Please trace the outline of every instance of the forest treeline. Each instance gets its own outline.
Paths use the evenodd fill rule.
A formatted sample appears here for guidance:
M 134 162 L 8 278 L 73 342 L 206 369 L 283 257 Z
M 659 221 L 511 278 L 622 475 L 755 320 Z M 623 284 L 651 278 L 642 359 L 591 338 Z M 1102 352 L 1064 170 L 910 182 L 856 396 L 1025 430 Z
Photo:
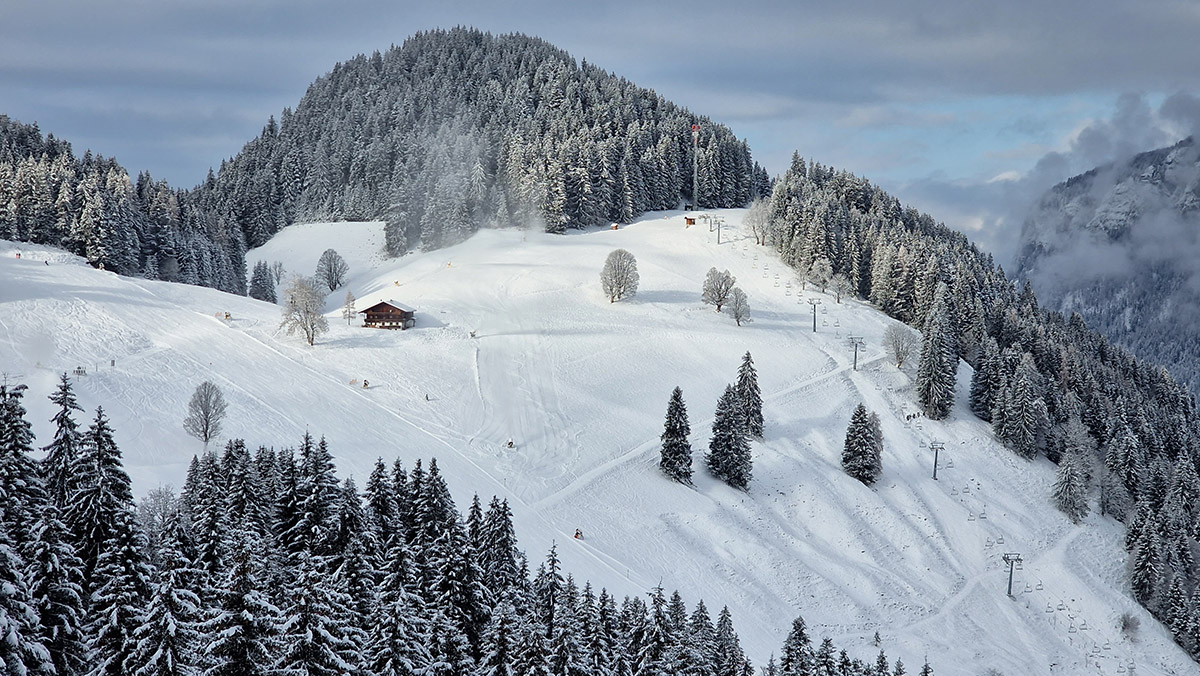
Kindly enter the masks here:
M 114 432 L 101 408 L 85 430 L 74 419 L 80 408 L 65 374 L 53 395 L 55 435 L 38 461 L 23 402 L 25 386 L 0 385 L 0 664 L 10 674 L 117 676 L 161 674 L 260 675 L 317 674 L 367 676 L 753 676 L 755 669 L 744 654 L 727 607 L 713 617 L 702 600 L 690 609 L 678 592 L 668 596 L 660 585 L 643 596 L 618 598 L 564 572 L 554 546 L 533 570 L 517 542 L 508 502 L 493 497 L 485 508 L 476 495 L 464 517 L 457 508 L 435 460 L 406 467 L 378 459 L 361 493 L 352 479 L 338 480 L 328 444 L 305 433 L 297 448 L 250 450 L 238 439 L 193 459 L 180 495 L 158 488 L 136 504 Z M 802 618 L 795 619 L 778 661 L 763 666 L 764 676 L 896 676 L 906 672 L 900 659 L 891 665 L 882 649 L 873 662 L 851 659 L 828 638 L 815 645 Z
M 926 339 L 916 389 L 935 381 L 953 386 L 958 359 L 940 360 L 926 372 L 930 343 L 975 367 L 970 387 L 970 409 L 991 424 L 998 440 L 1023 458 L 1045 456 L 1060 467 L 1054 495 L 1047 499 L 1078 523 L 1093 506 L 1126 524 L 1126 549 L 1130 552 L 1128 577 L 1134 597 L 1167 626 L 1181 647 L 1200 660 L 1200 496 L 1200 434 L 1194 397 L 1162 367 L 1137 358 L 1089 328 L 1078 314 L 1067 316 L 1041 308 L 1028 282 L 1019 289 L 992 260 L 960 234 L 911 209 L 867 180 L 794 156 L 788 171 L 774 184 L 764 236 L 784 261 L 808 277 L 812 270 L 844 276 L 858 295 L 894 317 L 921 330 Z
M 239 294 L 246 294 L 245 250 L 261 245 L 295 220 L 386 220 L 386 253 L 396 256 L 418 247 L 428 250 L 458 243 L 480 228 L 538 225 L 549 232 L 631 220 L 645 211 L 676 208 L 691 199 L 694 164 L 700 207 L 737 207 L 770 190 L 766 171 L 752 161 L 749 147 L 729 130 L 587 62 L 577 63 L 569 54 L 537 38 L 459 28 L 418 33 L 396 48 L 350 59 L 315 81 L 296 107 L 268 120 L 261 134 L 191 190 L 176 189 L 142 171 L 134 180 L 115 161 L 87 154 L 76 159 L 68 143 L 0 115 L 0 238 L 59 246 L 120 274 L 209 286 Z M 693 124 L 698 128 L 697 152 L 693 152 Z

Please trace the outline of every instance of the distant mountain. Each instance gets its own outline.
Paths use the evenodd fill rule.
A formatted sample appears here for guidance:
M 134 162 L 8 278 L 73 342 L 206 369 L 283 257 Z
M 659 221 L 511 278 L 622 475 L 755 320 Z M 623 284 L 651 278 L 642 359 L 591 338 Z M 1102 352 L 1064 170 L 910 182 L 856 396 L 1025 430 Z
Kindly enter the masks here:
M 1146 359 L 1163 364 L 1195 392 L 1200 390 L 1200 268 L 1197 264 L 1200 245 L 1200 150 L 1190 137 L 1170 147 L 1140 154 L 1127 161 L 1097 168 L 1055 186 L 1041 198 L 1024 225 L 1016 275 L 1031 280 L 1043 305 L 1069 314 L 1076 311 L 1092 327 Z
M 517 34 L 495 36 L 474 29 L 420 32 L 387 52 L 356 56 L 315 81 L 294 111 L 285 109 L 278 123 L 272 118 L 262 133 L 198 190 L 238 220 L 251 247 L 263 244 L 279 229 L 295 220 L 387 219 L 387 252 L 396 256 L 418 245 L 427 250 L 459 242 L 481 227 L 541 222 L 548 233 L 609 222 L 628 222 L 643 211 L 676 208 L 692 194 L 693 125 L 699 125 L 699 204 L 704 207 L 737 207 L 770 190 L 766 172 L 752 162 L 749 147 L 726 128 L 668 102 L 659 95 L 587 63 L 577 63 L 569 54 L 539 39 Z

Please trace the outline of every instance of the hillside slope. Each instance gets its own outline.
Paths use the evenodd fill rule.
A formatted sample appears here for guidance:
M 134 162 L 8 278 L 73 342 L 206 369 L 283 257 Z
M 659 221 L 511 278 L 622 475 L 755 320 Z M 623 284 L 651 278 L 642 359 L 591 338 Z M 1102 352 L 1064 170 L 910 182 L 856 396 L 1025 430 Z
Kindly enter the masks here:
M 322 250 L 333 246 L 347 258 L 358 308 L 387 297 L 417 307 L 418 326 L 406 332 L 364 330 L 339 320 L 345 289 L 329 295 L 330 332 L 311 348 L 280 331 L 278 307 L 206 289 L 117 277 L 48 250 L 0 243 L 0 369 L 32 387 L 27 402 L 41 444 L 49 440 L 50 392 L 59 372 L 84 366 L 76 388 L 85 407 L 105 406 L 140 495 L 161 482 L 181 485 L 187 463 L 202 447 L 181 430 L 187 399 L 201 379 L 217 382 L 231 405 L 225 435 L 276 446 L 296 444 L 306 428 L 328 438 L 341 474 L 365 478 L 375 457 L 437 458 L 462 508 L 472 492 L 509 498 L 522 546 L 535 559 L 556 541 L 567 569 L 621 594 L 638 594 L 659 582 L 715 609 L 728 603 L 748 654 L 760 666 L 780 645 L 793 617 L 803 614 L 814 637 L 829 636 L 869 659 L 875 631 L 911 669 L 927 656 L 938 673 L 1096 673 L 1119 673 L 1133 663 L 1141 674 L 1184 673 L 1195 666 L 1125 592 L 1119 525 L 1094 514 L 1076 528 L 1050 506 L 1051 464 L 1023 461 L 994 443 L 990 429 L 964 407 L 969 368 L 959 373 L 959 403 L 946 423 L 913 418 L 912 366 L 899 371 L 883 356 L 881 335 L 894 321 L 863 304 L 800 288 L 789 271 L 741 232 L 739 211 L 729 211 L 720 238 L 703 225 L 685 228 L 680 213 L 641 219 L 628 227 L 552 236 L 536 230 L 488 230 L 445 250 L 383 261 L 381 224 L 297 225 L 248 255 L 249 262 L 280 260 L 292 272 L 309 274 Z M 754 476 L 747 494 L 712 480 L 702 469 L 714 404 L 748 349 L 754 356 L 764 397 L 765 440 L 754 443 Z M 861 401 L 881 415 L 885 440 L 882 479 L 870 489 L 844 475 L 838 462 L 850 411 Z M 695 489 L 668 482 L 657 472 L 658 442 L 670 390 L 682 386 L 693 430 Z M 701 282 L 708 267 L 730 268 L 749 297 L 755 321 L 743 328 L 698 301 Z M 623 246 L 637 256 L 642 285 L 636 298 L 610 305 L 599 289 L 598 272 L 609 251 Z M 1123 641 L 1114 623 L 1125 610 L 1143 618 L 1141 641 Z M 1001 554 L 1023 554 L 1009 600 Z M 938 481 L 931 480 L 930 441 L 946 444 Z M 856 372 L 846 337 L 866 337 Z M 809 297 L 822 299 L 813 333 Z

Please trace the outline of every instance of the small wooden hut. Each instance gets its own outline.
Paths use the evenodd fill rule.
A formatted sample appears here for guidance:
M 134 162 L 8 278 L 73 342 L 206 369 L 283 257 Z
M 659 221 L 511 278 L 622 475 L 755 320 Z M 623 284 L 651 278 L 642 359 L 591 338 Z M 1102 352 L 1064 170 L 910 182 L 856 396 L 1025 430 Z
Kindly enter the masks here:
M 379 302 L 361 311 L 360 314 L 365 314 L 364 327 L 370 328 L 399 329 L 403 330 L 415 326 L 415 310 L 393 300 Z

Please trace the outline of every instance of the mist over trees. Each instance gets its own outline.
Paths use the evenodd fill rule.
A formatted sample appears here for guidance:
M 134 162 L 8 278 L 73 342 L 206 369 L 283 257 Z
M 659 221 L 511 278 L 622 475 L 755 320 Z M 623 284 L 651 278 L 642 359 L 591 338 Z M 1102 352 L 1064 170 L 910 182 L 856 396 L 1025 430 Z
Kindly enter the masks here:
M 1170 147 L 1148 151 L 1118 163 L 1096 168 L 1050 188 L 1030 211 L 1023 227 L 1015 275 L 1033 283 L 1044 305 L 1067 314 L 1077 311 L 1087 324 L 1139 356 L 1161 364 L 1191 387 L 1192 393 L 1200 392 L 1200 277 L 1195 261 L 1200 257 L 1200 240 L 1197 236 L 1200 201 L 1200 149 L 1191 136 Z

